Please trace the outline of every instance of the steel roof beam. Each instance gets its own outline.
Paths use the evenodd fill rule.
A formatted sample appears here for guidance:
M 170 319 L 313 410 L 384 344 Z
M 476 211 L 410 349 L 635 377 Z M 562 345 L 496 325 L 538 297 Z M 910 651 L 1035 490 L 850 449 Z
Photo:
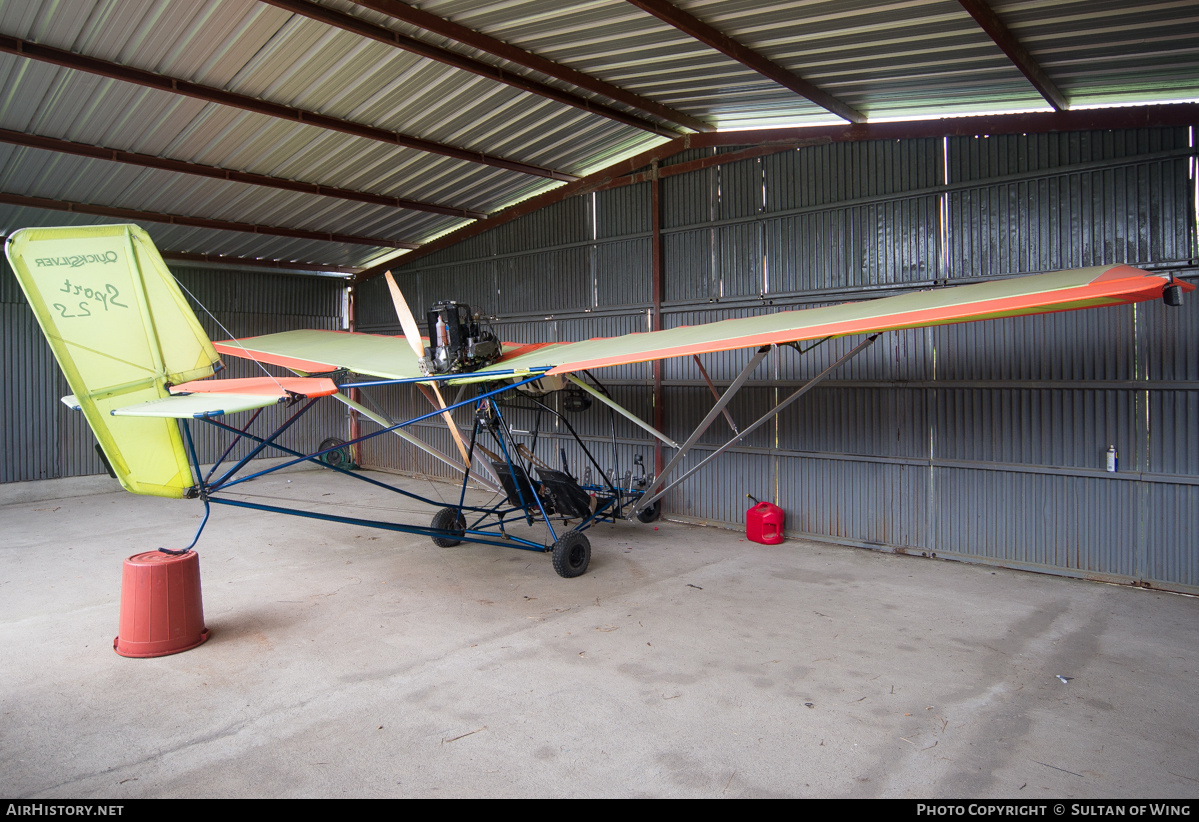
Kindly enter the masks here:
M 0 142 L 66 154 L 103 160 L 271 188 L 305 193 L 396 208 L 481 220 L 487 216 L 485 212 L 463 209 L 270 176 L 125 151 L 8 130 L 0 128 Z
M 680 126 L 699 132 L 711 132 L 716 128 L 708 123 L 574 69 L 568 67 L 396 0 L 352 0 L 357 4 L 426 30 L 446 37 L 548 76 L 597 94 Z
M 1069 107 L 1068 101 L 1062 93 L 1027 50 L 1000 19 L 994 10 L 989 7 L 984 0 L 957 0 L 960 4 L 1008 57 L 1048 103 L 1057 111 L 1066 111 Z
M 832 140 L 828 137 L 808 140 L 792 140 L 749 147 L 738 151 L 712 155 L 666 166 L 659 166 L 643 171 L 612 179 L 607 182 L 589 188 L 590 191 L 603 191 L 658 179 L 663 179 L 741 160 L 757 158 L 809 146 L 831 144 Z
M 288 261 L 283 259 L 263 258 L 250 258 L 216 254 L 160 251 L 160 255 L 163 259 L 187 263 L 200 263 L 277 269 L 297 271 L 330 272 L 346 275 L 351 275 L 357 272 L 358 268 Z
M 0 34 L 0 51 L 200 100 L 407 148 L 539 177 L 565 181 L 576 180 L 576 176 L 559 171 L 449 145 L 263 100 L 132 67 L 110 62 Z
M 865 123 L 867 119 L 865 115 L 817 86 L 734 40 L 703 21 L 663 0 L 626 0 L 686 34 L 823 108 L 853 123 Z
M 19 206 L 111 217 L 130 220 L 142 220 L 189 227 L 195 227 L 336 243 L 341 243 L 379 247 L 407 249 L 417 249 L 419 244 L 375 238 L 242 223 L 229 221 L 169 214 L 59 200 L 0 192 L 0 203 Z
M 684 132 L 680 128 L 664 125 L 570 92 L 422 41 L 306 0 L 260 0 L 266 3 L 391 46 L 510 86 L 567 105 L 661 136 L 674 137 Z
M 1058 112 L 1037 112 L 953 117 L 935 120 L 901 121 L 878 123 L 721 132 L 678 139 L 659 148 L 676 145 L 686 148 L 757 145 L 790 139 L 829 139 L 833 142 L 846 142 L 931 137 L 966 137 L 1003 134 L 1040 133 L 1175 126 L 1192 126 L 1199 121 L 1199 103 L 1174 103 L 1152 105 L 1070 110 Z
M 360 270 L 359 268 L 308 263 L 269 258 L 252 258 L 215 254 L 160 251 L 160 256 L 165 260 L 171 260 L 188 263 L 197 263 L 268 268 L 279 270 L 322 272 L 332 272 L 349 276 Z M 7 242 L 9 235 L 0 235 L 0 243 Z

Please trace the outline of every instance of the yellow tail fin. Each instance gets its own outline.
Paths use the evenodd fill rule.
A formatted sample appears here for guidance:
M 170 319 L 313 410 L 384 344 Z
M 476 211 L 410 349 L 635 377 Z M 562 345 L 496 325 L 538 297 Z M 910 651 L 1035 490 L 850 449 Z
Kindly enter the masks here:
M 147 233 L 135 225 L 23 229 L 9 236 L 5 252 L 79 405 L 123 487 L 135 493 L 182 498 L 195 482 L 176 420 L 111 416 L 111 409 L 168 396 L 167 386 L 212 375 L 220 359 Z

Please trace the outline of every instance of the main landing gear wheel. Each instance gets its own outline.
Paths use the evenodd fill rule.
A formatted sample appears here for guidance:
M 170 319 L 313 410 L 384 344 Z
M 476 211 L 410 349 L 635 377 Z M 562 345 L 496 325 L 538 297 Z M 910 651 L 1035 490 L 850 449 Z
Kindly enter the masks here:
M 330 437 L 321 442 L 318 451 L 337 448 L 317 458 L 322 462 L 330 467 L 348 469 L 353 467 L 350 450 L 345 441 L 335 437 Z
M 458 536 L 464 535 L 466 527 L 465 519 L 456 508 L 448 507 L 439 510 L 432 520 L 431 527 L 439 530 L 452 532 Z M 433 536 L 432 540 L 435 545 L 445 548 L 458 546 L 462 540 L 441 536 Z
M 661 513 L 661 500 L 658 500 L 648 507 L 636 513 L 637 519 L 643 523 L 650 523 L 657 520 Z
M 553 566 L 558 575 L 565 578 L 572 578 L 582 575 L 589 565 L 591 550 L 589 542 L 585 535 L 577 531 L 565 533 L 554 545 L 552 551 Z

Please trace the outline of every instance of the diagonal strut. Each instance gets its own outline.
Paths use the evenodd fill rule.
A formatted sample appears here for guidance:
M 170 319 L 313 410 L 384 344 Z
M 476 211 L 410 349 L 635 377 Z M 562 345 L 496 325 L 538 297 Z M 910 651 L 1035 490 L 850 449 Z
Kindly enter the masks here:
M 737 442 L 767 422 L 822 381 L 841 365 L 851 359 L 874 342 L 880 334 L 876 333 L 868 337 L 776 406 L 766 414 L 675 480 L 647 499 L 644 495 L 633 508 L 632 516 L 647 508 L 659 499 L 672 488 L 684 481 Z M 699 436 L 727 401 L 740 385 L 735 382 L 725 393 L 715 407 L 681 451 L 676 456 L 662 473 L 663 478 L 676 465 L 682 455 Z M 769 349 L 760 349 L 759 354 Z

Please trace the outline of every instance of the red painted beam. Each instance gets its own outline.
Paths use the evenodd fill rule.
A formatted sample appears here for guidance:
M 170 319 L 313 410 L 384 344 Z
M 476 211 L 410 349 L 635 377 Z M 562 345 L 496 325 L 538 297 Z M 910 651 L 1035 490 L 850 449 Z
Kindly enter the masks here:
M 865 115 L 829 93 L 733 39 L 696 17 L 663 0 L 627 0 L 632 4 L 747 67 L 829 111 L 853 123 L 863 123 L 867 119 Z
M 662 223 L 661 186 L 659 177 L 654 173 L 651 183 L 651 280 L 652 318 L 651 331 L 662 331 L 661 317 L 665 283 L 665 255 L 661 232 Z M 664 399 L 662 360 L 655 360 L 652 364 L 653 391 L 652 398 L 654 427 L 659 431 L 666 431 L 666 411 Z M 660 440 L 655 439 L 654 463 L 654 478 L 661 477 L 665 464 L 663 448 Z M 656 162 L 650 172 L 659 171 Z
M 277 189 L 300 192 L 390 207 L 475 219 L 486 218 L 486 213 L 482 212 L 293 180 L 154 156 L 0 129 L 0 142 L 60 153 L 97 159 Z
M 19 206 L 111 217 L 128 220 L 156 222 L 182 226 L 214 229 L 327 242 L 407 249 L 418 249 L 418 244 L 376 238 L 310 231 L 298 229 L 240 223 L 229 221 L 143 211 L 132 209 L 58 200 L 7 193 L 0 193 L 0 203 Z
M 804 140 L 789 140 L 779 143 L 771 143 L 759 146 L 753 146 L 739 151 L 716 154 L 616 178 L 590 189 L 594 191 L 601 191 L 697 171 L 708 167 L 790 151 L 804 146 L 830 144 L 831 140 L 827 138 Z
M 217 264 L 231 266 L 254 267 L 301 271 L 324 272 L 333 272 L 348 275 L 352 275 L 360 269 L 355 268 L 296 262 L 278 259 L 265 259 L 240 257 L 229 255 L 160 251 L 160 255 L 167 261 L 192 262 Z
M 306 0 L 261 0 L 277 7 L 360 35 L 485 78 L 649 132 L 669 137 L 677 136 L 684 132 L 676 127 L 669 127 L 525 76 L 407 36 L 403 34 Z
M 1063 111 L 1069 108 L 1066 98 L 1023 45 L 1017 39 L 993 10 L 982 0 L 957 0 L 961 5 L 1009 58 L 1049 104 L 1057 111 Z
M 1172 104 L 1072 110 L 1059 112 L 1042 112 L 953 117 L 943 119 L 724 132 L 686 137 L 686 148 L 752 145 L 796 139 L 827 139 L 834 142 L 987 135 L 1021 133 L 1039 133 L 1199 125 L 1199 103 Z
M 579 71 L 547 59 L 396 0 L 354 0 L 357 4 L 454 40 L 542 74 L 560 80 L 670 122 L 698 132 L 714 131 L 714 127 L 708 123 Z
M 539 177 L 567 181 L 578 179 L 575 175 L 395 132 L 271 102 L 135 68 L 114 63 L 0 34 L 0 51 L 159 90 L 200 100 L 407 148 Z

